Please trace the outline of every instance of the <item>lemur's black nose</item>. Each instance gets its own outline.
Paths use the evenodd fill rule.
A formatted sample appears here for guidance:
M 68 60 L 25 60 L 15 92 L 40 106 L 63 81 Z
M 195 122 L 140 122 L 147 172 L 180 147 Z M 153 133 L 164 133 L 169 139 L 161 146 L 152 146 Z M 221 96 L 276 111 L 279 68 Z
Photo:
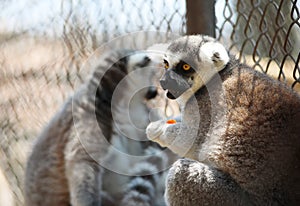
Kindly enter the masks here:
M 146 94 L 145 98 L 148 100 L 155 98 L 157 95 L 158 94 L 157 89 L 155 86 L 150 86 Z
M 172 78 L 169 74 L 166 74 L 165 76 L 160 79 L 160 83 L 162 88 L 165 90 L 174 89 L 178 88 L 178 82 L 177 80 Z

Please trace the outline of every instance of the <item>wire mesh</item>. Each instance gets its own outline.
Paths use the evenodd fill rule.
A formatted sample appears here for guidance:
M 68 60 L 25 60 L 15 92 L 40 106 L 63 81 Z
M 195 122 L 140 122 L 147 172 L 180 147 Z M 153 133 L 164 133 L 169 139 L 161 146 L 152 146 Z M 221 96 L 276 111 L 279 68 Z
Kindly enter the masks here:
M 222 2 L 218 1 L 223 6 L 221 10 L 223 19 L 217 23 L 217 34 L 218 38 L 225 42 L 230 50 L 237 54 L 239 59 L 250 64 L 254 68 L 266 73 L 282 81 L 286 82 L 296 90 L 300 89 L 299 80 L 300 75 L 299 71 L 300 25 L 299 7 L 300 3 L 296 0 L 292 1 L 274 0 L 263 1 L 259 0 L 249 0 L 245 1 L 235 0 Z
M 0 2 L 1 13 L 0 18 L 0 103 L 0 167 L 4 177 L 2 181 L 8 182 L 8 187 L 0 187 L 0 206 L 1 202 L 1 193 L 7 192 L 5 205 L 24 205 L 23 191 L 24 171 L 26 159 L 37 135 L 57 110 L 63 102 L 76 88 L 75 80 L 83 81 L 89 71 L 82 71 L 81 67 L 84 62 L 98 47 L 112 39 L 121 35 L 142 30 L 147 31 L 158 31 L 157 36 L 142 36 L 139 42 L 127 40 L 117 47 L 138 47 L 145 48 L 155 42 L 166 42 L 169 34 L 175 33 L 181 35 L 186 34 L 186 10 L 185 1 L 177 0 L 160 1 L 156 0 L 140 1 L 129 0 L 105 1 L 82 1 L 78 0 L 56 1 L 40 1 L 28 0 L 21 3 L 15 0 Z M 287 83 L 296 90 L 300 90 L 300 70 L 299 66 L 300 56 L 300 25 L 299 0 L 245 0 L 216 0 L 216 37 L 224 43 L 233 54 L 257 69 Z

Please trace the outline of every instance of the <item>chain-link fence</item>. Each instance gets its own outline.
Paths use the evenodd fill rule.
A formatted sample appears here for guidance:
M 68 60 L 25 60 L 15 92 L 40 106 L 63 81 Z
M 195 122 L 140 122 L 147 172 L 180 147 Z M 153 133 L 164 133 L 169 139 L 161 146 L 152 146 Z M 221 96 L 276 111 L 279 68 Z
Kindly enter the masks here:
M 299 63 L 300 55 L 299 51 L 300 45 L 300 17 L 299 10 L 300 4 L 298 0 L 292 1 L 277 0 L 267 1 L 259 0 L 245 1 L 234 0 L 227 1 L 220 11 L 225 19 L 217 23 L 217 37 L 224 40 L 224 42 L 234 54 L 238 54 L 238 57 L 255 68 L 269 74 L 275 78 L 286 82 L 296 90 L 300 90 L 300 78 Z
M 186 2 L 181 0 L 117 1 L 83 1 L 77 0 L 59 1 L 39 1 L 29 0 L 22 2 L 14 0 L 1 2 L 0 27 L 0 122 L 0 156 L 1 160 L 0 181 L 0 206 L 6 198 L 6 205 L 23 205 L 23 189 L 24 167 L 28 153 L 37 135 L 57 110 L 65 99 L 76 89 L 75 80 L 83 81 L 88 71 L 82 71 L 81 67 L 84 61 L 100 46 L 106 42 L 121 35 L 139 31 L 154 31 L 158 33 L 154 36 L 143 33 L 138 38 L 130 39 L 130 35 L 125 41 L 120 41 L 119 47 L 144 49 L 153 43 L 167 41 L 170 34 L 184 35 L 188 31 L 192 31 L 192 24 L 187 24 L 186 12 Z M 300 2 L 296 0 L 245 0 L 217 0 L 215 6 L 216 21 L 215 28 L 216 37 L 225 44 L 232 53 L 255 68 L 287 83 L 296 90 L 300 90 L 300 70 L 299 66 L 300 56 L 300 15 L 299 10 Z M 213 12 L 212 8 L 207 8 L 205 12 Z

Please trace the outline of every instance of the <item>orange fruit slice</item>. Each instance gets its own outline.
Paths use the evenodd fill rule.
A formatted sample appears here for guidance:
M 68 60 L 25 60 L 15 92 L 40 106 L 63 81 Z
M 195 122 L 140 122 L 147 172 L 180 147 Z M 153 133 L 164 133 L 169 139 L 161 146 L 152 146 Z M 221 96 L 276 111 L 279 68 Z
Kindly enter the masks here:
M 165 122 L 168 124 L 175 124 L 176 122 L 176 120 L 174 119 L 170 119 Z

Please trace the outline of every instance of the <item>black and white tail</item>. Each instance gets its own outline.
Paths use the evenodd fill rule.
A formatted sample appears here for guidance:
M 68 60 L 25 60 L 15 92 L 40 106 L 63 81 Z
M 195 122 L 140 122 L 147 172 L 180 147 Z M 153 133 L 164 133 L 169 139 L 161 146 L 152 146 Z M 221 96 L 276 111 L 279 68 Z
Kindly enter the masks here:
M 145 161 L 138 163 L 132 168 L 132 173 L 136 175 L 131 177 L 126 189 L 125 193 L 120 205 L 125 206 L 160 206 L 165 205 L 163 197 L 164 192 L 165 172 L 166 174 L 165 168 L 168 161 L 166 156 L 161 149 L 150 147 L 146 151 L 146 155 L 149 155 Z

